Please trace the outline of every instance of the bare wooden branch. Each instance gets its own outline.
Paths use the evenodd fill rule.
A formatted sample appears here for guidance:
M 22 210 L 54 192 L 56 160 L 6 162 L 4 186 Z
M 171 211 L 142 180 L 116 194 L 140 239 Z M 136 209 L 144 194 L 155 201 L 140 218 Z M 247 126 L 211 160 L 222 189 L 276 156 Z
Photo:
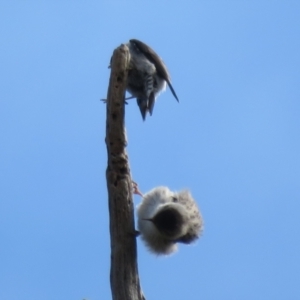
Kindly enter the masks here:
M 124 120 L 125 110 L 124 101 L 130 56 L 127 45 L 122 45 L 114 51 L 111 63 L 111 73 L 108 91 L 107 104 L 106 141 L 108 156 L 108 164 L 106 174 L 109 202 L 110 225 L 111 247 L 111 265 L 110 280 L 113 300 L 143 300 L 145 299 L 141 291 L 137 263 L 137 252 L 134 221 L 134 209 L 132 197 L 132 183 L 128 158 L 125 148 L 127 144 Z

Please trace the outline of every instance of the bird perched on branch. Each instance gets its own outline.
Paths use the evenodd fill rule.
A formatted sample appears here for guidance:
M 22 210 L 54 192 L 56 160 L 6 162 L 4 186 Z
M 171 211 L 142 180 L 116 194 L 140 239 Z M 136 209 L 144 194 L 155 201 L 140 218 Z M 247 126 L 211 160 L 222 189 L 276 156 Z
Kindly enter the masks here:
M 131 39 L 126 45 L 128 46 L 130 53 L 130 62 L 128 76 L 127 91 L 132 94 L 132 98 L 137 98 L 137 103 L 141 112 L 143 120 L 145 120 L 147 112 L 152 115 L 156 97 L 166 88 L 166 83 L 167 83 L 175 99 L 179 102 L 178 98 L 171 84 L 170 76 L 166 67 L 161 58 L 156 53 L 154 50 L 144 43 L 136 39 Z
M 198 239 L 203 229 L 203 220 L 199 210 L 195 201 L 192 197 L 189 191 L 185 190 L 178 192 L 174 192 L 165 187 L 157 187 L 144 195 L 142 202 L 137 206 L 138 224 L 138 229 L 142 239 L 145 243 L 149 250 L 158 255 L 165 255 L 173 253 L 177 250 L 177 243 L 189 244 Z M 142 195 L 135 185 L 134 189 L 134 193 Z

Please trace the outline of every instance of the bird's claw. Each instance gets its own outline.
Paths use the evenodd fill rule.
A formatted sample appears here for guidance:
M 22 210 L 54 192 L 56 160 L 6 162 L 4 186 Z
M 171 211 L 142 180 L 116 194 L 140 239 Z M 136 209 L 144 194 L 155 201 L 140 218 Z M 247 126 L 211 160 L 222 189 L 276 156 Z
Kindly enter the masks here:
M 136 182 L 132 181 L 132 188 L 133 194 L 136 194 L 141 196 L 142 198 L 143 196 L 143 195 L 140 190 L 139 191 L 138 184 Z

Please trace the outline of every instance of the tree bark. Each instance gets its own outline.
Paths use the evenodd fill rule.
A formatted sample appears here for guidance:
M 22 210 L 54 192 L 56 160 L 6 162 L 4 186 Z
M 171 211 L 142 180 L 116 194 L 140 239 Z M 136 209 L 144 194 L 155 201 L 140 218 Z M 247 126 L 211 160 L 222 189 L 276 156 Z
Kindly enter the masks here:
M 110 281 L 113 300 L 145 300 L 140 285 L 137 262 L 137 252 L 134 219 L 134 207 L 132 197 L 132 183 L 128 158 L 125 148 L 127 144 L 125 127 L 124 123 L 125 109 L 125 94 L 130 56 L 127 45 L 122 45 L 114 51 L 111 63 L 111 72 L 107 98 L 106 142 L 108 157 L 108 164 L 106 174 L 109 203 L 111 250 L 111 260 Z

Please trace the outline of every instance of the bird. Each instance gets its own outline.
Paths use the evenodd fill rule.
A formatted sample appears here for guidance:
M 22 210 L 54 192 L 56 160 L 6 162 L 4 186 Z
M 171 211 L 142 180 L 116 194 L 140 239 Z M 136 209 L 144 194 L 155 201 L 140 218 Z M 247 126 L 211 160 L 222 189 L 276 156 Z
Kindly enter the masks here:
M 142 201 L 137 207 L 138 225 L 138 231 L 141 238 L 149 250 L 156 255 L 168 255 L 177 251 L 177 243 L 190 244 L 199 238 L 203 230 L 203 218 L 197 205 L 189 190 L 184 190 L 177 192 L 171 191 L 167 186 L 161 186 L 152 189 L 143 196 Z M 142 195 L 135 185 L 133 192 L 137 194 Z
M 154 50 L 144 43 L 136 39 L 130 39 L 127 45 L 129 49 L 130 57 L 127 86 L 127 91 L 133 96 L 129 98 L 136 98 L 143 120 L 145 121 L 147 112 L 152 115 L 156 98 L 160 93 L 166 89 L 166 85 L 167 83 L 175 99 L 179 102 L 179 100 L 171 83 L 171 79 L 168 71 L 164 63 Z

